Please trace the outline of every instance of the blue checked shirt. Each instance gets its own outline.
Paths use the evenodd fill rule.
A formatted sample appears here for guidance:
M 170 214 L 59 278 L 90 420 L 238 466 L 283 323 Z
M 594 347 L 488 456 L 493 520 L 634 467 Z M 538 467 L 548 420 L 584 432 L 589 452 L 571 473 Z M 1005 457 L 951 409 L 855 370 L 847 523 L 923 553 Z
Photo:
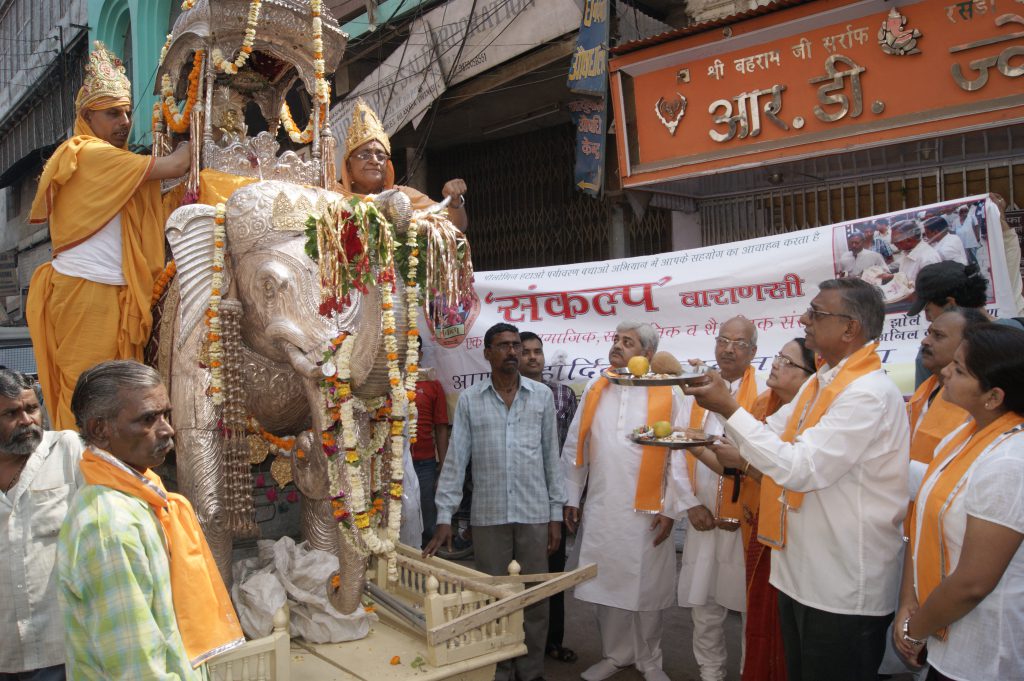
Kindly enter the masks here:
M 520 386 L 509 409 L 495 391 L 489 378 L 472 386 L 460 395 L 455 412 L 451 440 L 436 492 L 437 520 L 438 524 L 450 524 L 452 515 L 460 503 L 467 464 L 472 460 L 473 474 L 472 525 L 483 526 L 514 523 L 535 524 L 561 520 L 566 494 L 559 453 L 555 408 L 552 392 L 546 385 L 521 376 Z

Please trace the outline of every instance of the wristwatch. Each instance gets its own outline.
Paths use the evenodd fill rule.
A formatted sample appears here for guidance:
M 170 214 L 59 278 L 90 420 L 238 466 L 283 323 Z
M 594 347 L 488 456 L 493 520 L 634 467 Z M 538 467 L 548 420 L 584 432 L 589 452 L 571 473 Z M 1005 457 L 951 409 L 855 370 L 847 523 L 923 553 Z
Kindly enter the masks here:
M 916 646 L 921 646 L 926 645 L 927 639 L 921 640 L 911 637 L 909 633 L 909 624 L 911 617 L 908 617 L 903 621 L 901 633 L 904 641 Z

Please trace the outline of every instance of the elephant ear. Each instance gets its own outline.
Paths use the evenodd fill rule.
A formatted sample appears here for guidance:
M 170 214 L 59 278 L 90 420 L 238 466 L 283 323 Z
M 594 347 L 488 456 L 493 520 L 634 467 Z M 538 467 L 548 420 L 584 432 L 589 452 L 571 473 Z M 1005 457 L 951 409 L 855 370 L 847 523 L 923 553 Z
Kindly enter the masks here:
M 179 319 L 181 324 L 178 339 L 180 345 L 192 334 L 195 327 L 202 319 L 208 307 L 213 279 L 213 266 L 215 246 L 215 208 L 204 204 L 194 204 L 177 208 L 167 220 L 165 231 L 176 265 L 176 276 L 180 290 Z M 230 282 L 229 272 L 225 270 L 223 290 L 226 294 Z

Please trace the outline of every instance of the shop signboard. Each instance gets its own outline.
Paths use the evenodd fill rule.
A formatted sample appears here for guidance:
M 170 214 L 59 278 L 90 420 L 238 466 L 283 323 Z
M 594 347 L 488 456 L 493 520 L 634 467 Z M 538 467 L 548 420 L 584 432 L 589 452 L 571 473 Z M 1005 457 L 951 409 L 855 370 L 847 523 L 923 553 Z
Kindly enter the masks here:
M 696 33 L 614 57 L 611 63 L 611 84 L 616 126 L 631 133 L 618 135 L 620 172 L 627 187 L 890 143 L 930 137 L 1024 120 L 1024 5 L 999 0 L 890 2 L 882 0 L 822 0 L 776 11 L 722 28 Z

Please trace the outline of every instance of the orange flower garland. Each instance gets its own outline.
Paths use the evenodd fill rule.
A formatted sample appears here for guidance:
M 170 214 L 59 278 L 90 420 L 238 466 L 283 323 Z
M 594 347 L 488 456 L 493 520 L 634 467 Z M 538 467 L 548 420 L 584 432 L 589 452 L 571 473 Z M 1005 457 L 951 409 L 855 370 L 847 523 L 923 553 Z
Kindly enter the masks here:
M 164 293 L 171 279 L 175 276 L 176 270 L 176 264 L 174 260 L 170 260 L 167 264 L 164 270 L 158 277 L 154 283 L 153 291 L 151 301 L 151 307 L 157 304 Z
M 194 55 L 193 68 L 188 77 L 189 83 L 184 111 L 179 113 L 175 99 L 170 74 L 163 74 L 161 93 L 163 97 L 162 108 L 164 119 L 171 130 L 178 133 L 186 133 L 189 128 L 191 113 L 198 98 L 199 81 L 202 70 L 204 50 L 197 50 Z

